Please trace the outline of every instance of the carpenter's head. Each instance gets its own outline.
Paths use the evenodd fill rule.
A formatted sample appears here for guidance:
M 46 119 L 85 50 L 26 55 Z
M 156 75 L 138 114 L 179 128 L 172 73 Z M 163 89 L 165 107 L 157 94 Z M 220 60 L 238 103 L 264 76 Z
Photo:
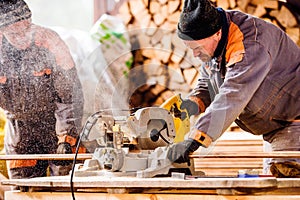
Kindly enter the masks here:
M 0 0 L 0 28 L 14 23 L 18 22 L 22 20 L 30 19 L 32 15 L 31 12 L 31 11 L 25 1 L 21 0 Z
M 192 49 L 195 57 L 199 57 L 203 62 L 209 61 L 213 55 L 219 41 L 221 37 L 221 32 L 222 22 L 221 15 L 215 7 L 211 4 L 209 0 L 185 0 L 183 9 L 181 13 L 178 25 L 177 30 L 178 37 L 182 39 L 187 46 Z

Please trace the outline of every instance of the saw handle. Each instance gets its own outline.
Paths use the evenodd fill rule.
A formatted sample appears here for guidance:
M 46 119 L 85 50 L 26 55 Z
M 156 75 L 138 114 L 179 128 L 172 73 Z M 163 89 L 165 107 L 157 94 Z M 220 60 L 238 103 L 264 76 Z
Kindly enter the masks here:
M 162 103 L 160 107 L 170 111 L 173 105 L 176 104 L 180 109 L 181 102 L 182 104 L 182 99 L 180 94 L 175 94 L 177 95 L 173 95 L 171 98 L 167 99 L 163 104 Z
M 181 109 L 181 105 L 183 101 L 180 94 L 175 94 L 177 95 L 174 95 L 165 101 L 160 107 L 165 109 L 172 113 L 173 115 L 174 125 L 175 123 L 176 136 L 174 140 L 175 143 L 179 142 L 184 140 L 184 135 L 190 131 L 190 125 L 189 116 L 187 110 L 188 109 Z

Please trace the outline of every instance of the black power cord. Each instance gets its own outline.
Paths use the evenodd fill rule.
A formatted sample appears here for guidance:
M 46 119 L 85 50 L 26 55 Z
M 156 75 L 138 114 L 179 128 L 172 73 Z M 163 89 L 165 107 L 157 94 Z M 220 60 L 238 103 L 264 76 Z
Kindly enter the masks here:
M 75 154 L 73 161 L 71 173 L 70 178 L 70 185 L 72 197 L 73 200 L 75 200 L 75 198 L 73 182 L 74 173 L 76 162 L 79 149 L 82 138 L 86 139 L 87 141 L 91 128 L 94 126 L 98 119 L 99 118 L 101 117 L 101 113 L 104 111 L 102 110 L 93 114 L 89 117 L 85 123 L 85 124 L 82 129 L 77 143 Z
M 88 140 L 88 138 L 90 131 L 100 117 L 102 117 L 102 115 L 101 114 L 106 111 L 112 111 L 112 109 L 104 109 L 106 110 L 101 110 L 89 116 L 84 125 L 79 136 L 78 141 L 76 147 L 75 155 L 73 161 L 72 168 L 70 176 L 70 185 L 72 197 L 73 200 L 75 200 L 74 188 L 73 181 L 75 167 L 77 159 L 77 157 L 80 145 L 82 139 Z M 122 109 L 118 109 L 118 111 L 132 111 L 130 110 Z

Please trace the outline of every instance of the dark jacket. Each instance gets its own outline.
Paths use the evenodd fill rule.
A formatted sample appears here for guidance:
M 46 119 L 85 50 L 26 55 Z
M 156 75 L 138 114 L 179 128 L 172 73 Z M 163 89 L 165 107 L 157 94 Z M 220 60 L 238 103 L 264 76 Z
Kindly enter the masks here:
M 211 67 L 210 63 L 205 63 L 201 69 L 201 76 L 198 83 L 192 94 L 202 99 L 207 108 L 204 114 L 198 121 L 195 126 L 197 129 L 206 133 L 215 141 L 235 121 L 246 131 L 259 135 L 269 133 L 288 125 L 293 120 L 300 115 L 300 48 L 280 29 L 274 25 L 261 19 L 236 11 L 226 11 L 227 22 L 229 26 L 228 33 L 226 40 L 226 49 L 220 57 L 226 60 L 226 65 L 223 82 L 218 89 L 219 90 L 213 101 L 208 96 L 208 92 L 209 72 Z
M 5 35 L 1 35 L 0 40 L 1 44 L 0 81 L 0 106 L 8 112 L 8 117 L 12 122 L 16 132 L 6 136 L 6 154 L 32 154 L 55 153 L 57 147 L 58 135 L 66 134 L 77 137 L 81 123 L 83 103 L 83 99 L 81 87 L 72 58 L 66 45 L 54 31 L 31 24 L 30 29 L 32 36 L 32 41 L 29 47 L 25 49 L 20 49 L 10 44 Z

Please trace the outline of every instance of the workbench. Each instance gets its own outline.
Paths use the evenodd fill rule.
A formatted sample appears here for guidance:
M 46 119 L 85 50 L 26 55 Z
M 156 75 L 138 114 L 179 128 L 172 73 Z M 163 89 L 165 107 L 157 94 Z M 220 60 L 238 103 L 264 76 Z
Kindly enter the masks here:
M 191 157 L 198 160 L 203 165 L 206 159 L 218 159 L 218 163 L 222 164 L 226 161 L 226 169 L 223 169 L 218 166 L 214 169 L 214 173 L 207 173 L 210 177 L 204 177 L 193 179 L 178 179 L 169 177 L 153 178 L 119 177 L 113 177 L 109 175 L 81 177 L 74 177 L 73 181 L 73 185 L 76 191 L 75 194 L 76 200 L 182 200 L 279 200 L 300 199 L 300 178 L 279 178 L 269 177 L 247 178 L 237 178 L 231 175 L 235 173 L 223 173 L 223 171 L 228 171 L 229 166 L 236 171 L 242 166 L 234 166 L 237 164 L 233 162 L 242 159 L 249 160 L 261 158 L 300 158 L 300 152 L 263 152 L 262 143 L 253 143 L 259 139 L 246 138 L 247 144 L 244 139 L 238 146 L 232 139 L 226 135 L 227 141 L 222 143 L 220 152 L 217 146 L 214 151 L 199 160 L 196 155 L 192 155 Z M 9 191 L 5 191 L 5 200 L 27 200 L 31 199 L 40 200 L 71 200 L 72 198 L 70 187 L 70 176 L 59 176 L 55 177 L 43 177 L 28 179 L 12 179 L 0 182 L 6 186 L 12 185 L 21 187 L 21 190 Z M 4 155 L 0 155 L 0 159 L 8 160 L 21 159 L 60 160 L 74 160 L 74 154 L 52 155 L 42 154 L 37 155 Z M 77 160 L 84 160 L 92 158 L 92 154 L 78 154 Z M 236 133 L 232 134 L 235 137 L 245 139 Z M 199 166 L 199 170 L 203 170 L 205 166 Z M 245 162 L 245 169 L 250 166 Z M 257 148 L 253 152 L 253 146 Z M 220 177 L 214 177 L 215 173 Z M 253 168 L 253 164 L 249 167 Z M 241 149 L 243 145 L 244 149 Z M 233 151 L 227 151 L 233 149 Z
M 74 196 L 78 200 L 90 200 L 94 199 L 101 200 L 143 200 L 147 199 L 152 200 L 192 200 L 196 199 L 213 200 L 255 200 L 300 199 L 300 178 L 282 178 L 268 177 L 246 178 L 224 177 L 201 177 L 185 179 L 181 179 L 169 177 L 151 178 L 123 177 L 101 176 L 93 176 L 89 177 L 74 177 L 73 181 L 73 185 L 76 191 Z M 72 199 L 70 188 L 70 176 L 58 176 L 56 177 L 43 177 L 28 179 L 13 179 L 2 182 L 4 184 L 20 186 L 21 190 L 7 191 L 5 194 L 5 200 L 14 200 L 19 199 L 26 200 L 30 199 L 49 200 L 61 200 Z

